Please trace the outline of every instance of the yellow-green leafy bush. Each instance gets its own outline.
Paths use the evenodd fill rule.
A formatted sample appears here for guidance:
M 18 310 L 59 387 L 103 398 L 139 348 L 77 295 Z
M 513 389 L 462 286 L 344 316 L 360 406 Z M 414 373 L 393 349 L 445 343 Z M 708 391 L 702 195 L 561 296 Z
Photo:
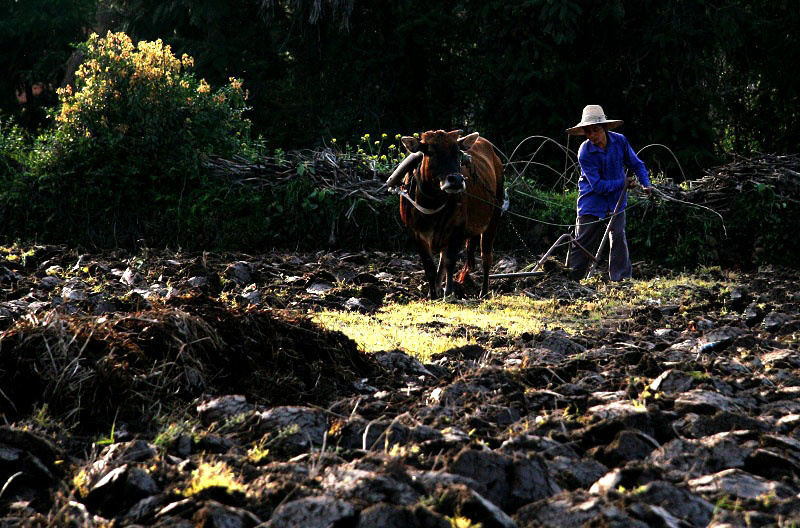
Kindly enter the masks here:
M 109 33 L 104 38 L 94 35 L 83 45 L 87 57 L 77 72 L 75 88 L 69 87 L 59 90 L 60 109 L 55 116 L 55 130 L 48 139 L 42 165 L 44 187 L 61 206 L 58 221 L 77 229 L 85 229 L 100 241 L 123 242 L 134 237 L 152 236 L 165 231 L 180 230 L 191 207 L 190 199 L 202 199 L 203 188 L 201 159 L 211 153 L 228 156 L 241 151 L 246 144 L 250 124 L 244 117 L 246 94 L 240 80 L 232 78 L 228 84 L 216 90 L 192 74 L 193 58 L 184 54 L 180 59 L 161 41 L 133 43 L 125 33 Z M 110 233 L 124 240 L 108 240 Z

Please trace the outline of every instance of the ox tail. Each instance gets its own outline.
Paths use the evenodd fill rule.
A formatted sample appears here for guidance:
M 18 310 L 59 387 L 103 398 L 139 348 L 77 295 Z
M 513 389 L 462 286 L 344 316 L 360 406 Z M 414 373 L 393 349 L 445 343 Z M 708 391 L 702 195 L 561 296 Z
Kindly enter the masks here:
M 467 239 L 466 244 L 466 256 L 464 264 L 461 270 L 457 273 L 456 278 L 457 282 L 463 284 L 472 269 L 474 269 L 476 265 L 475 256 L 475 252 L 480 240 L 480 236 L 474 236 Z

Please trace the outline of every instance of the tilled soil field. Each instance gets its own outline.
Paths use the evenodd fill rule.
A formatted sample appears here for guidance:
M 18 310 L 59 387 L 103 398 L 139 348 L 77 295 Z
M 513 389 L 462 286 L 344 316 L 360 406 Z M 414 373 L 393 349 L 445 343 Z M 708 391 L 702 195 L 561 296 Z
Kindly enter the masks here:
M 186 254 L 162 252 L 83 254 L 57 246 L 5 248 L 0 260 L 0 526 L 337 527 L 590 527 L 800 526 L 800 296 L 797 271 L 771 269 L 732 274 L 706 269 L 701 284 L 673 288 L 674 298 L 652 299 L 571 333 L 553 329 L 500 338 L 486 334 L 475 344 L 436 354 L 425 364 L 396 349 L 367 355 L 348 337 L 313 324 L 307 313 L 324 308 L 371 313 L 388 304 L 422 298 L 422 276 L 414 256 L 363 252 L 306 254 Z M 543 277 L 493 284 L 493 292 L 556 300 L 561 306 L 599 295 L 595 284 L 569 282 L 556 266 Z M 496 271 L 513 271 L 517 266 L 509 256 L 498 260 Z M 657 271 L 639 268 L 639 277 L 654 277 Z M 470 283 L 461 294 L 473 297 L 477 289 Z M 625 292 L 635 281 L 613 286 Z

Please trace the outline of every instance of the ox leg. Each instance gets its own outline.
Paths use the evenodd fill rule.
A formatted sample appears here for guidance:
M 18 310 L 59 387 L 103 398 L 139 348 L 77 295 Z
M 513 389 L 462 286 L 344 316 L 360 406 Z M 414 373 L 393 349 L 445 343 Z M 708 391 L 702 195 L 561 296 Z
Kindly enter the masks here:
M 493 263 L 493 252 L 494 230 L 483 234 L 480 239 L 481 248 L 482 268 L 483 273 L 480 297 L 485 297 L 489 291 L 489 276 L 491 267 Z
M 429 285 L 429 299 L 434 300 L 440 298 L 440 281 L 437 280 L 438 274 L 433 258 L 430 246 L 423 241 L 417 240 L 417 248 L 422 262 L 425 275 Z
M 458 282 L 463 284 L 471 270 L 475 268 L 475 254 L 476 248 L 479 242 L 479 237 L 475 236 L 468 239 L 466 245 L 466 257 L 464 265 L 455 278 Z
M 489 276 L 491 267 L 493 263 L 493 245 L 499 225 L 500 219 L 500 210 L 495 208 L 491 219 L 487 228 L 480 237 L 483 277 L 480 296 L 485 297 L 489 292 Z M 499 195 L 497 199 L 502 199 Z
M 455 266 L 463 243 L 463 239 L 459 237 L 453 237 L 448 245 L 444 261 L 445 266 L 445 284 L 444 297 L 447 297 L 453 294 L 453 282 Z
M 445 276 L 446 258 L 446 254 L 445 250 L 440 252 L 438 267 L 437 268 L 437 283 L 438 287 L 441 287 L 443 281 Z

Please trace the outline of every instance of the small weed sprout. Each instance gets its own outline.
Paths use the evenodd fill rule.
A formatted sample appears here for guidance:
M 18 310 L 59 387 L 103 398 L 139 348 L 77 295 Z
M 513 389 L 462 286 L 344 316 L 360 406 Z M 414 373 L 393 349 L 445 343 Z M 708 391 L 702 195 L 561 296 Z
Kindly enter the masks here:
M 262 439 L 254 443 L 252 447 L 248 449 L 247 454 L 248 460 L 257 465 L 261 463 L 267 459 L 269 455 L 269 449 L 265 447 L 266 439 L 262 437 Z
M 48 404 L 44 403 L 40 408 L 36 409 L 33 415 L 33 422 L 40 427 L 47 429 L 58 427 L 58 422 L 50 415 Z
M 389 452 L 389 456 L 396 458 L 406 459 L 410 456 L 415 456 L 420 453 L 420 449 L 418 445 L 406 446 L 402 446 L 398 444 L 394 444 L 391 448 Z
M 240 413 L 237 413 L 225 418 L 225 420 L 215 428 L 213 426 L 208 430 L 219 433 L 230 431 L 234 431 L 243 426 L 251 414 L 247 412 Z
M 759 496 L 758 500 L 764 510 L 768 510 L 773 507 L 778 497 L 774 491 L 770 491 Z
M 714 518 L 721 510 L 727 510 L 735 512 L 741 511 L 742 506 L 739 500 L 731 501 L 730 496 L 725 495 L 718 499 L 714 507 L 713 514 Z
M 269 447 L 285 438 L 300 433 L 300 427 L 296 424 L 292 424 L 281 429 L 275 434 L 267 433 L 248 450 L 248 459 L 253 463 L 258 464 L 266 460 L 269 455 L 270 451 Z
M 76 492 L 82 497 L 88 496 L 89 490 L 89 476 L 86 469 L 82 469 L 73 477 L 72 482 L 73 486 Z
M 165 430 L 158 434 L 152 443 L 159 449 L 165 450 L 176 441 L 179 436 L 189 433 L 192 429 L 190 424 L 186 421 L 179 423 L 172 422 L 168 425 Z
M 580 419 L 582 415 L 579 408 L 573 404 L 569 404 L 563 411 L 562 415 L 565 420 L 569 422 L 574 421 Z
M 445 517 L 450 523 L 450 528 L 482 528 L 482 523 L 475 523 L 469 518 L 458 515 L 452 517 Z
M 95 443 L 98 446 L 107 446 L 115 443 L 115 424 L 112 424 L 112 427 L 109 436 L 98 439 Z
M 246 493 L 246 488 L 228 465 L 221 461 L 216 462 L 202 462 L 192 473 L 192 477 L 188 487 L 181 493 L 188 497 L 196 495 L 209 488 L 221 488 L 226 490 L 230 494 L 237 492 Z
M 105 446 L 110 445 L 115 443 L 116 423 L 118 413 L 118 409 L 116 414 L 113 423 L 112 421 L 111 429 L 109 435 L 98 440 L 94 443 L 98 446 Z

